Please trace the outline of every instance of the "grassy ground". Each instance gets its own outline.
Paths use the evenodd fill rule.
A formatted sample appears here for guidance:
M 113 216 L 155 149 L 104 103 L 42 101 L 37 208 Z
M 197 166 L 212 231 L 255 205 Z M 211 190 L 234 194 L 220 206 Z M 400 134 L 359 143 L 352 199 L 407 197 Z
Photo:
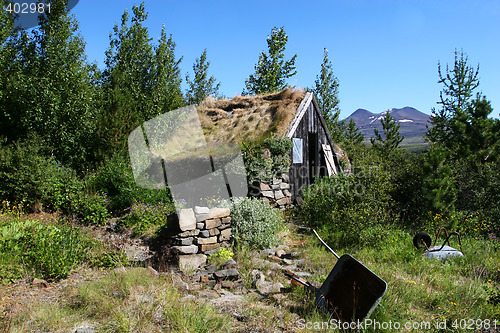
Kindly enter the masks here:
M 428 150 L 429 146 L 430 145 L 424 144 L 414 144 L 416 145 L 411 145 L 403 146 L 402 144 L 402 148 L 408 153 L 413 153 L 417 154 L 426 152 Z
M 427 151 L 429 147 L 429 144 L 424 141 L 421 137 L 415 137 L 413 138 L 406 138 L 401 142 L 400 147 L 400 148 L 404 149 L 407 153 L 417 153 L 415 154 L 423 153 Z M 369 145 L 371 144 L 369 140 L 364 142 Z
M 54 285 L 59 289 L 50 296 L 52 286 L 47 289 L 41 289 L 27 285 L 23 294 L 34 296 L 29 299 L 8 299 L 22 294 L 14 292 L 23 285 L 17 282 L 0 288 L 0 307 L 9 302 L 23 304 L 14 312 L 4 312 L 0 322 L 0 330 L 10 332 L 73 332 L 78 329 L 93 328 L 100 332 L 291 332 L 335 332 L 335 322 L 314 306 L 314 295 L 303 287 L 291 285 L 280 271 L 265 271 L 267 279 L 284 284 L 282 293 L 264 297 L 253 291 L 250 277 L 256 252 L 244 248 L 235 251 L 240 273 L 248 292 L 244 296 L 244 303 L 236 307 L 216 307 L 211 302 L 182 299 L 188 294 L 197 295 L 195 287 L 190 291 L 179 289 L 169 274 L 154 277 L 144 268 L 129 268 L 121 270 L 86 268 L 90 272 L 76 283 L 67 283 L 71 277 Z M 419 332 L 456 331 L 494 332 L 491 327 L 500 325 L 500 242 L 494 238 L 463 237 L 464 258 L 456 258 L 443 262 L 424 258 L 421 251 L 413 247 L 411 233 L 394 229 L 388 236 L 368 246 L 359 243 L 355 248 L 335 249 L 339 255 L 349 253 L 388 283 L 388 288 L 379 305 L 370 317 L 373 325 L 400 325 L 399 329 L 386 330 Z M 278 234 L 283 243 L 289 246 L 291 251 L 299 251 L 305 260 L 302 270 L 312 274 L 309 280 L 322 283 L 336 263 L 335 259 L 310 232 L 300 232 L 291 224 Z M 381 331 L 366 325 L 361 332 Z M 201 286 L 214 292 L 215 286 Z
M 106 276 L 94 281 L 81 283 L 75 287 L 65 289 L 56 302 L 34 302 L 30 304 L 16 316 L 4 324 L 3 330 L 13 332 L 39 331 L 48 332 L 72 332 L 79 328 L 93 328 L 100 332 L 221 332 L 228 331 L 228 320 L 208 305 L 189 302 L 181 302 L 179 293 L 168 278 L 154 277 L 145 268 L 135 268 L 117 272 L 111 272 Z
M 406 232 L 394 230 L 391 238 L 381 240 L 376 246 L 366 247 L 361 244 L 357 248 L 343 249 L 335 249 L 339 255 L 349 253 L 388 283 L 388 288 L 379 305 L 371 315 L 371 326 L 362 327 L 361 332 L 375 332 L 392 322 L 393 331 L 432 332 L 440 331 L 455 332 L 469 331 L 482 332 L 495 332 L 494 325 L 500 330 L 500 258 L 499 254 L 500 242 L 496 239 L 479 239 L 464 237 L 463 244 L 464 258 L 449 259 L 444 262 L 437 260 L 430 260 L 422 256 L 422 251 L 413 247 L 413 236 Z M 291 330 L 300 332 L 337 331 L 330 317 L 317 309 L 314 305 L 314 295 L 303 287 L 285 284 L 286 289 L 282 297 L 274 297 L 269 301 L 272 305 L 286 310 L 285 318 L 293 321 Z M 310 281 L 324 282 L 337 260 L 330 254 L 311 233 L 300 234 L 293 228 L 281 236 L 285 243 L 294 244 L 293 251 L 302 251 L 302 257 L 306 259 L 305 271 L 311 272 Z M 251 253 L 238 256 L 244 267 L 242 271 L 248 273 L 251 269 Z M 275 311 L 269 311 L 260 319 L 272 328 L 275 320 Z M 282 281 L 282 276 L 275 276 L 275 281 Z
M 349 253 L 387 282 L 388 288 L 379 305 L 370 318 L 381 323 L 398 322 L 401 326 L 401 331 L 439 331 L 437 324 L 443 326 L 446 321 L 446 331 L 463 331 L 464 326 L 479 332 L 494 325 L 495 320 L 500 323 L 500 258 L 499 253 L 500 245 L 498 240 L 463 239 L 463 248 L 466 255 L 464 258 L 455 258 L 442 262 L 438 260 L 430 260 L 422 256 L 421 252 L 412 246 L 412 236 L 405 232 L 395 230 L 393 238 L 384 240 L 378 247 L 364 247 L 360 244 L 359 248 L 338 250 L 341 253 Z M 308 238 L 306 249 L 310 270 L 316 272 L 312 278 L 322 282 L 335 263 L 333 256 L 320 247 L 318 241 L 313 238 Z M 306 322 L 329 321 L 327 317 L 312 312 L 302 317 Z M 419 329 L 404 330 L 405 324 L 419 326 Z M 362 331 L 379 331 L 370 326 Z M 430 330 L 423 329 L 427 323 L 431 324 Z

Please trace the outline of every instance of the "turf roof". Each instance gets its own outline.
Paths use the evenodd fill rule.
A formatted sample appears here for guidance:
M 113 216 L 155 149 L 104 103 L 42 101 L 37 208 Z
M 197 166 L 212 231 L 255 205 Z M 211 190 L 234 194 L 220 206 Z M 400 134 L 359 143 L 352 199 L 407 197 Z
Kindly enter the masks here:
M 234 143 L 243 142 L 258 142 L 264 139 L 272 136 L 281 137 L 285 136 L 301 102 L 305 95 L 305 91 L 289 88 L 279 92 L 254 96 L 237 96 L 230 100 L 226 99 L 216 100 L 209 97 L 197 107 L 199 117 L 203 130 L 207 142 L 230 142 Z

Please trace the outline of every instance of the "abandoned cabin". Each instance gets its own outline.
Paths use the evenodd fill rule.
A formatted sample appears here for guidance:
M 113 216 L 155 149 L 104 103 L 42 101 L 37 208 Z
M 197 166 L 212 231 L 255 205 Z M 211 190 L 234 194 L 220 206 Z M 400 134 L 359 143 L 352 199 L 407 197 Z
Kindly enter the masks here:
M 291 156 L 291 164 L 287 178 L 289 185 L 290 201 L 296 201 L 302 188 L 313 183 L 316 177 L 332 176 L 342 171 L 339 161 L 343 154 L 341 150 L 333 142 L 322 114 L 313 93 L 289 88 L 280 92 L 255 96 L 238 96 L 229 100 L 225 99 L 217 100 L 209 97 L 198 106 L 197 110 L 207 142 L 229 142 L 234 143 L 258 141 L 265 137 L 291 138 L 293 145 Z

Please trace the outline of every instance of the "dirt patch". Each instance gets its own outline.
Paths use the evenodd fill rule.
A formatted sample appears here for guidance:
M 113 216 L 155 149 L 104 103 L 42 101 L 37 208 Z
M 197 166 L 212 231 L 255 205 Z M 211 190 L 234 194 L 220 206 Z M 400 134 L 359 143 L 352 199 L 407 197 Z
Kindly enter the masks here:
M 108 274 L 108 271 L 89 269 L 91 268 L 81 267 L 77 270 L 74 270 L 67 279 L 54 283 L 42 284 L 33 285 L 31 279 L 20 280 L 13 284 L 6 286 L 0 286 L 0 321 L 7 321 L 33 304 L 42 303 L 52 303 L 61 301 L 61 295 L 70 295 L 77 292 L 76 286 L 81 283 L 96 280 Z

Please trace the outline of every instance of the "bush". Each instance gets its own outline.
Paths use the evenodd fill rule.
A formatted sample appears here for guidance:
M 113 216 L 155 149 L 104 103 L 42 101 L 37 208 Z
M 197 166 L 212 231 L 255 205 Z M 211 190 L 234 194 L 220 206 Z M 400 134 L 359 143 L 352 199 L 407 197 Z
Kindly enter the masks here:
M 106 193 L 90 193 L 83 191 L 73 196 L 72 195 L 69 209 L 68 210 L 73 213 L 82 221 L 87 224 L 104 225 L 110 216 L 110 214 L 107 208 L 109 202 Z
M 153 190 L 143 189 L 137 186 L 134 179 L 130 162 L 127 158 L 118 155 L 114 155 L 106 160 L 99 166 L 95 172 L 89 174 L 86 179 L 88 188 L 91 192 L 99 192 L 106 193 L 111 210 L 115 215 L 119 215 L 131 208 L 134 202 L 139 202 L 147 204 L 165 202 L 171 200 L 171 195 L 169 189 L 159 190 Z
M 45 195 L 42 201 L 43 207 L 53 211 L 60 211 L 68 215 L 72 215 L 87 224 L 103 225 L 110 216 L 108 209 L 109 203 L 106 193 L 93 193 L 88 191 L 86 182 L 79 179 L 75 171 L 56 162 L 57 168 L 57 172 L 52 173 L 50 178 L 44 186 L 45 190 Z
M 281 215 L 279 211 L 271 207 L 263 201 L 255 198 L 246 198 L 234 200 L 231 210 L 234 237 L 237 243 L 247 246 L 253 249 L 263 249 L 278 244 L 278 239 L 276 234 L 281 227 Z
M 400 214 L 400 217 L 405 225 L 412 227 L 416 230 L 420 230 L 425 223 L 429 216 L 429 208 L 424 197 L 423 186 L 422 186 L 424 177 L 423 166 L 425 156 L 423 154 L 419 155 L 411 155 L 402 162 L 392 176 L 394 187 L 391 195 Z
M 273 172 L 272 173 L 273 165 L 273 161 L 271 157 L 266 157 L 263 150 L 260 146 L 252 145 L 245 145 L 242 150 L 243 158 L 247 174 L 247 179 L 249 184 L 251 184 L 255 181 L 268 181 L 272 180 Z
M 390 193 L 392 189 L 389 174 L 379 167 L 372 167 L 365 164 L 363 168 L 358 167 L 354 169 L 354 175 L 339 174 L 335 177 L 317 179 L 315 184 L 310 185 L 302 190 L 302 207 L 298 209 L 298 216 L 306 225 L 320 229 L 327 235 L 328 242 L 337 247 L 341 247 L 358 244 L 360 240 L 360 230 L 369 227 L 380 224 L 384 225 L 394 220 L 395 217 L 391 215 L 391 203 Z
M 458 188 L 463 188 L 465 184 L 472 183 L 475 185 L 472 189 L 473 198 L 463 198 L 470 203 L 474 203 L 474 207 L 468 207 L 468 210 L 476 210 L 481 212 L 490 225 L 491 231 L 492 232 L 500 235 L 500 205 L 498 204 L 500 201 L 500 161 L 486 163 L 477 167 L 477 173 L 473 174 L 464 175 L 463 180 L 463 184 L 459 184 Z M 456 205 L 462 209 L 465 206 L 463 202 Z
M 12 209 L 12 205 L 4 201 L 0 216 L 0 283 L 5 284 L 14 282 L 24 276 L 24 271 L 22 261 L 22 249 L 20 240 L 23 236 L 26 228 L 35 224 L 35 221 L 21 219 L 17 208 Z
M 126 254 L 122 251 L 118 251 L 114 250 L 108 251 L 102 249 L 101 251 L 96 253 L 92 253 L 89 257 L 89 262 L 92 266 L 100 268 L 113 268 L 126 265 L 128 261 Z
M 68 226 L 51 226 L 42 224 L 38 221 L 25 219 L 19 217 L 3 215 L 0 220 L 0 280 L 9 282 L 20 277 L 18 272 L 27 272 L 39 278 L 58 280 L 67 277 L 72 269 L 84 261 L 89 242 L 81 235 L 79 229 Z
M 289 138 L 269 138 L 264 140 L 263 146 L 269 150 L 272 158 L 273 164 L 272 168 L 275 173 L 287 173 L 289 169 L 291 162 L 290 152 L 293 146 L 293 141 Z
M 268 138 L 264 140 L 264 147 L 269 149 L 272 155 L 278 156 L 279 155 L 289 155 L 291 150 L 293 146 L 292 140 L 288 138 Z
M 208 258 L 209 262 L 217 267 L 232 259 L 233 259 L 234 253 L 226 248 L 219 248 L 216 252 L 211 254 Z
M 127 263 L 126 257 L 123 252 L 111 250 L 102 242 L 90 239 L 81 233 L 80 229 L 72 226 L 65 225 L 63 221 L 59 221 L 57 226 L 53 225 L 46 225 L 37 220 L 27 219 L 19 215 L 17 208 L 12 209 L 11 206 L 0 209 L 0 283 L 11 283 L 28 274 L 46 279 L 58 280 L 67 277 L 71 270 L 82 263 L 87 262 L 96 267 L 113 267 Z
M 26 232 L 20 241 L 22 245 L 24 263 L 32 270 L 35 277 L 54 280 L 62 279 L 67 277 L 73 268 L 80 264 L 86 256 L 86 245 L 77 228 L 66 226 L 57 227 L 39 224 L 26 229 Z
M 89 193 L 86 188 L 86 182 L 80 178 L 74 170 L 55 160 L 53 156 L 46 156 L 41 142 L 35 138 L 31 138 L 24 141 L 2 146 L 0 150 L 0 198 L 15 202 L 20 202 L 29 207 L 40 204 L 43 209 L 49 211 L 61 211 L 66 214 L 73 214 L 87 223 L 103 224 L 109 216 L 107 208 L 108 203 L 104 193 Z
M 435 214 L 432 219 L 428 222 L 426 230 L 429 234 L 435 234 L 440 227 L 444 227 L 449 231 L 458 231 L 462 236 L 475 237 L 482 237 L 486 238 L 494 231 L 491 223 L 486 219 L 482 213 L 478 212 L 457 211 L 451 216 L 447 217 L 446 215 L 439 213 Z
M 46 156 L 41 143 L 37 138 L 31 138 L 26 140 L 8 144 L 3 143 L 0 148 L 0 198 L 15 202 L 20 202 L 25 201 L 30 207 L 36 203 L 40 203 L 52 210 L 57 210 L 63 203 L 68 192 L 73 191 L 75 187 L 79 187 L 75 174 L 69 169 L 65 169 L 51 156 Z
M 168 216 L 175 212 L 175 206 L 173 202 L 144 203 L 142 202 L 134 202 L 129 210 L 131 212 L 124 221 L 124 224 L 128 227 L 133 228 L 134 232 L 138 234 L 142 234 L 148 231 L 152 227 L 157 227 L 165 225 Z
M 249 185 L 255 181 L 271 181 L 275 175 L 279 173 L 287 173 L 291 164 L 290 152 L 293 144 L 290 138 L 269 138 L 264 140 L 262 144 L 258 143 L 250 143 L 243 146 L 243 157 L 246 169 Z M 266 154 L 266 149 L 270 153 Z

